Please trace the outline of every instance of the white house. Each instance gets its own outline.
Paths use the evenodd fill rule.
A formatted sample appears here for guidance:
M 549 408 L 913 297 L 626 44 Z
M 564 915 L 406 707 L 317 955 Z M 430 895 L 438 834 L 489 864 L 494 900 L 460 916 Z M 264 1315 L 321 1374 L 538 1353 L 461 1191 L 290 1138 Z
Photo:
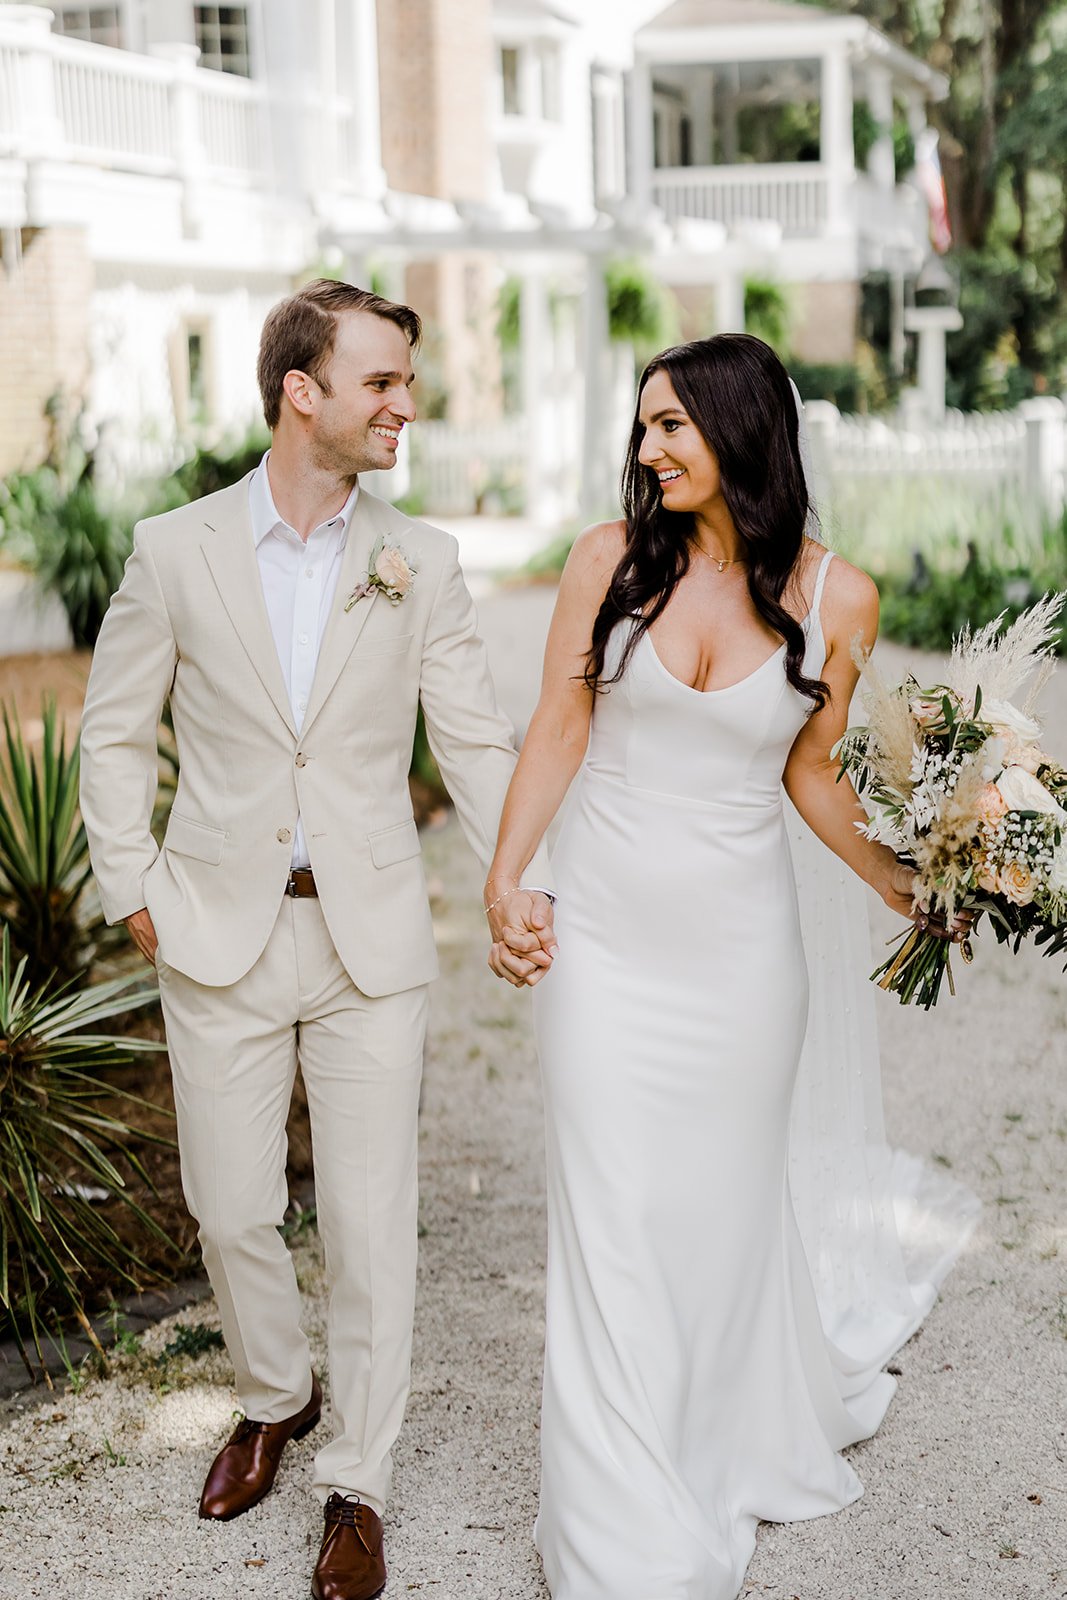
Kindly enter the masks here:
M 103 436 L 103 459 L 119 472 L 173 460 L 176 438 L 191 438 L 202 424 L 239 431 L 256 420 L 255 353 L 265 310 L 323 258 L 341 229 L 387 229 L 379 134 L 375 0 L 294 6 L 282 0 L 253 0 L 242 6 L 196 5 L 179 0 L 87 6 L 58 1 L 52 6 L 0 4 L 0 219 L 4 273 L 0 286 L 0 332 L 6 353 L 0 385 L 0 465 L 7 470 L 39 460 L 45 435 L 44 408 L 83 402 Z
M 925 203 L 894 169 L 891 127 L 896 113 L 917 133 L 945 82 L 858 19 L 769 0 L 537 0 L 269 0 L 220 7 L 183 0 L 126 0 L 91 6 L 59 1 L 0 6 L 0 341 L 0 471 L 35 463 L 61 416 L 82 402 L 114 475 L 163 465 L 203 431 L 239 433 L 258 418 L 254 356 L 264 311 L 304 274 L 325 268 L 379 281 L 429 314 L 446 392 L 459 397 L 452 422 L 423 425 L 471 460 L 496 447 L 520 460 L 528 509 L 549 518 L 611 505 L 632 378 L 609 346 L 603 267 L 618 255 L 642 255 L 680 297 L 691 333 L 742 326 L 744 279 L 770 276 L 795 287 L 798 353 L 821 358 L 850 355 L 858 287 L 866 272 L 888 269 L 897 285 L 898 338 L 903 338 L 903 283 L 919 271 L 928 247 Z M 500 382 L 491 350 L 495 292 L 506 276 L 520 281 L 523 421 L 495 434 Z M 864 102 L 876 134 L 860 172 L 853 143 L 853 103 Z

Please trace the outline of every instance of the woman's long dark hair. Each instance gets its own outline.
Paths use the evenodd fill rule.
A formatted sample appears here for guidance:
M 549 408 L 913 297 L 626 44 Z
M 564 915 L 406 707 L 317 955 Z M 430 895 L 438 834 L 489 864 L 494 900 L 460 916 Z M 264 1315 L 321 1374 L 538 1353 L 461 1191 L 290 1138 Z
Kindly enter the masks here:
M 653 359 L 642 373 L 622 481 L 622 500 L 627 527 L 626 547 L 595 620 L 584 681 L 594 690 L 620 679 L 641 636 L 663 612 L 690 564 L 690 548 L 695 532 L 694 515 L 664 510 L 656 474 L 637 459 L 645 430 L 639 420 L 641 396 L 652 373 L 666 372 L 680 403 L 717 458 L 723 497 L 743 544 L 748 567 L 748 589 L 758 614 L 786 643 L 786 679 L 820 709 L 829 698 L 826 684 L 803 675 L 805 636 L 801 625 L 782 604 L 782 597 L 800 557 L 810 505 L 799 448 L 797 412 L 785 367 L 766 343 L 750 335 L 724 334 L 669 349 Z M 604 676 L 606 650 L 611 633 L 624 619 L 631 627 L 618 669 L 609 679 Z

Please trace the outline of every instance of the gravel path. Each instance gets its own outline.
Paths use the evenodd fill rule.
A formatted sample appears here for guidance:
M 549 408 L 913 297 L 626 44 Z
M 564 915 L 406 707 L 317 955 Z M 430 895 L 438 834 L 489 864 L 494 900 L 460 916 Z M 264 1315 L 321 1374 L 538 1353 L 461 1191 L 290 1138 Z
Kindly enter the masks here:
M 900 1354 L 900 1392 L 879 1435 L 850 1453 L 867 1489 L 859 1503 L 829 1520 L 763 1529 L 744 1593 L 776 1600 L 989 1600 L 1067 1597 L 1067 1290 L 1064 1198 L 1067 1149 L 1067 983 L 1053 964 L 1023 957 L 1012 964 L 984 939 L 957 998 L 927 1018 L 886 1001 L 880 1007 L 890 1137 L 947 1165 L 980 1194 L 986 1209 L 971 1245 L 923 1329 Z M 436 987 L 422 1119 L 422 1248 L 413 1394 L 400 1447 L 386 1542 L 392 1574 L 387 1596 L 421 1592 L 445 1600 L 544 1600 L 545 1591 L 529 1538 L 536 1498 L 538 1381 L 541 1347 L 543 1220 L 540 1108 L 527 1000 L 492 980 L 485 967 L 477 872 L 452 820 L 425 840 L 445 975 Z M 314 1436 L 288 1450 L 273 1496 L 232 1525 L 199 1524 L 195 1514 L 200 1482 L 234 1406 L 224 1355 L 164 1355 L 177 1323 L 218 1325 L 211 1301 L 156 1327 L 102 1379 L 92 1376 L 64 1395 L 25 1394 L 0 1410 L 0 1600 L 62 1595 L 68 1600 L 200 1600 L 232 1595 L 304 1600 L 322 1523 L 307 1486 Z M 481 607 L 503 697 L 521 725 L 536 693 L 537 657 L 552 596 L 537 589 L 495 593 Z M 322 1280 L 315 1236 L 309 1232 L 295 1242 L 316 1361 L 323 1360 Z M 1067 750 L 1067 673 L 1062 669 L 1048 696 L 1052 748 Z M 875 906 L 875 939 L 888 927 Z

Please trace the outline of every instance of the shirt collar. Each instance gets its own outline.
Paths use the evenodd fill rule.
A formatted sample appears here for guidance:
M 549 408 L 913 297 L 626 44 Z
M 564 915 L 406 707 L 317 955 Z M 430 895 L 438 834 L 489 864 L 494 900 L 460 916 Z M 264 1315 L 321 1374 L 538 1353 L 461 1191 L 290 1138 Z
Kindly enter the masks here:
M 279 527 L 285 528 L 289 526 L 278 511 L 271 491 L 267 468 L 270 453 L 269 449 L 252 474 L 249 485 L 249 506 L 254 544 L 257 548 L 269 534 Z M 341 548 L 345 545 L 353 513 L 359 494 L 359 484 L 357 480 L 343 506 L 335 518 L 328 519 L 331 524 L 340 521 Z

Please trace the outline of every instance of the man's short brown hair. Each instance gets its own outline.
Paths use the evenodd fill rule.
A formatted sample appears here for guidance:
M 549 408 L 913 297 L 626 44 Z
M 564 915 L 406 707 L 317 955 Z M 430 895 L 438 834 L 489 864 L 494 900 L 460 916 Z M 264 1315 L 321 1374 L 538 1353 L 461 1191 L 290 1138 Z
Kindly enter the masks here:
M 318 278 L 273 307 L 266 318 L 261 336 L 257 373 L 267 427 L 274 429 L 279 422 L 284 375 L 294 369 L 310 375 L 328 397 L 332 392 L 324 376 L 333 352 L 339 314 L 352 311 L 372 314 L 399 326 L 414 350 L 421 340 L 421 320 L 412 308 L 390 301 L 374 293 L 343 282 Z

